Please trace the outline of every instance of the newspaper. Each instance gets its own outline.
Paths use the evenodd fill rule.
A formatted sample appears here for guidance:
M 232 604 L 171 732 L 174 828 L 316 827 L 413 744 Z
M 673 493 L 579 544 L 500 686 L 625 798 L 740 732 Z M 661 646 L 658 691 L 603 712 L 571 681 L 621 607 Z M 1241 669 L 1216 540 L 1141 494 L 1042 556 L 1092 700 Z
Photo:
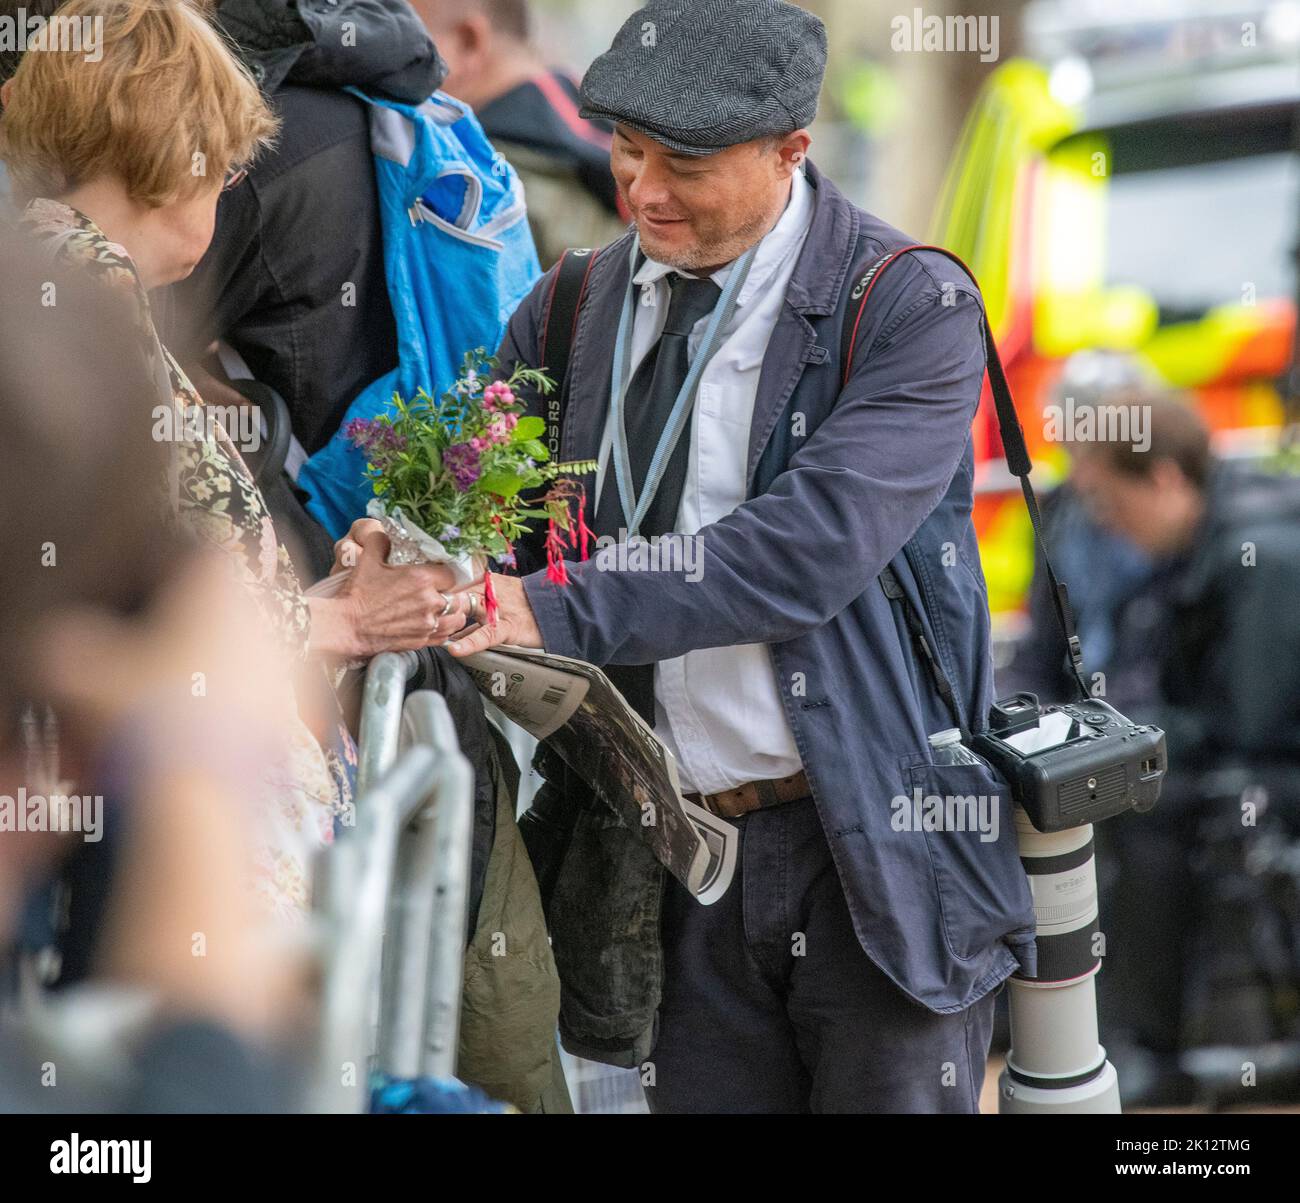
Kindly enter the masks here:
M 482 693 L 508 718 L 551 747 L 632 829 L 639 832 L 661 863 L 703 904 L 710 904 L 725 894 L 734 873 L 739 833 L 732 825 L 682 796 L 675 758 L 599 669 L 580 660 L 506 645 L 467 657 L 464 662 Z

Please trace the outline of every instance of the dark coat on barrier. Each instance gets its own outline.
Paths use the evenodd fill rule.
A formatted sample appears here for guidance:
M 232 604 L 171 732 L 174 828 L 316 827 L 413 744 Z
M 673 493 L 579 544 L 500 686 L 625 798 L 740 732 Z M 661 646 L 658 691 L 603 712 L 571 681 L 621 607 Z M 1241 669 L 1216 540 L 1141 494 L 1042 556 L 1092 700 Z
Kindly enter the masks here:
M 455 725 L 459 746 L 474 770 L 474 813 L 457 1075 L 497 1099 L 511 1103 L 525 1113 L 572 1111 L 555 1040 L 560 990 L 554 958 L 548 940 L 535 876 L 513 820 L 518 789 L 518 768 L 507 741 L 486 717 L 481 697 L 466 668 L 442 649 L 422 649 L 411 689 L 431 689 L 442 695 Z
M 1009 788 L 990 766 L 934 766 L 926 736 L 954 725 L 908 633 L 900 603 L 886 596 L 877 577 L 888 564 L 927 623 L 928 637 L 955 688 L 965 726 L 982 729 L 993 694 L 989 612 L 972 518 L 973 460 L 970 430 L 984 380 L 983 308 L 976 287 L 947 259 L 932 253 L 911 254 L 885 272 L 872 292 L 847 385 L 841 388 L 840 344 L 844 309 L 862 267 L 912 240 L 853 205 L 810 164 L 815 200 L 812 224 L 765 357 L 748 442 L 748 499 L 731 514 L 698 532 L 704 573 L 600 571 L 595 562 L 570 565 L 572 584 L 558 588 L 536 571 L 523 580 L 548 650 L 600 664 L 650 663 L 700 648 L 762 642 L 770 648 L 785 707 L 864 951 L 911 998 L 940 1014 L 965 1009 L 1035 957 L 1032 899 L 1019 861 Z M 560 1029 L 571 1052 L 634 1065 L 651 1049 L 661 970 L 658 934 L 661 875 L 633 833 L 582 800 L 572 780 L 538 800 L 544 812 L 525 835 L 536 855 L 564 992 Z M 630 234 L 599 253 L 592 268 L 572 350 L 561 458 L 595 458 L 608 408 L 614 334 L 629 275 Z M 915 788 L 927 795 L 996 799 L 997 839 L 984 841 L 978 832 L 897 830 L 895 798 L 910 799 Z M 501 349 L 502 369 L 520 360 L 536 366 L 551 272 L 516 312 Z M 536 542 L 520 550 L 524 570 L 540 564 Z

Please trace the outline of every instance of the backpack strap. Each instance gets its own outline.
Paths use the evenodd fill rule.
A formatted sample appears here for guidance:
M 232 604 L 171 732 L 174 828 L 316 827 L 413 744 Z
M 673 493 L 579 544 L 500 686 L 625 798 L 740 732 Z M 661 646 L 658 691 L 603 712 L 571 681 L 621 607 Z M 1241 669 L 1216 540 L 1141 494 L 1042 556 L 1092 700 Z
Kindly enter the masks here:
M 1089 695 L 1082 676 L 1082 652 L 1066 587 L 1058 578 L 1052 566 L 1044 536 L 1040 509 L 1030 481 L 1032 463 L 995 340 L 985 319 L 982 324 L 988 378 L 995 406 L 1004 454 L 1010 472 L 1018 478 L 1047 575 L 1058 623 L 1064 639 L 1070 670 L 1082 698 Z M 950 259 L 979 287 L 973 274 L 957 255 L 940 246 L 913 244 L 893 250 L 871 263 L 858 278 L 845 311 L 842 343 L 842 387 L 848 383 L 863 317 L 870 294 L 886 269 L 904 255 L 916 251 L 931 251 Z M 947 699 L 953 693 L 946 678 L 939 682 L 940 693 Z M 943 676 L 937 660 L 926 651 L 931 669 Z M 882 579 L 882 584 L 889 593 L 889 585 Z
M 567 403 L 569 362 L 577 328 L 578 316 L 598 250 L 583 248 L 565 250 L 553 280 L 544 315 L 540 339 L 541 363 L 557 386 L 547 398 L 546 413 L 546 444 L 553 460 L 559 460 L 564 411 Z

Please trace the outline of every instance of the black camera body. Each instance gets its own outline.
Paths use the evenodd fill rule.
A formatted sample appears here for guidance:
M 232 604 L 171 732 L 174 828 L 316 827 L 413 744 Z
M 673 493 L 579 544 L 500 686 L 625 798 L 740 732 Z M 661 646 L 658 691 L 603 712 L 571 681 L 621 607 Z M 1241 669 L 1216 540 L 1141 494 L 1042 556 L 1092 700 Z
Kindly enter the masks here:
M 1154 726 L 1135 724 L 1100 699 L 1088 698 L 1057 705 L 1040 706 L 1035 694 L 1024 692 L 996 701 L 990 708 L 989 729 L 972 737 L 971 747 L 1000 770 L 1010 783 L 1013 795 L 1039 832 L 1050 833 L 1094 823 L 1129 810 L 1147 811 L 1156 803 L 1167 766 L 1164 732 Z

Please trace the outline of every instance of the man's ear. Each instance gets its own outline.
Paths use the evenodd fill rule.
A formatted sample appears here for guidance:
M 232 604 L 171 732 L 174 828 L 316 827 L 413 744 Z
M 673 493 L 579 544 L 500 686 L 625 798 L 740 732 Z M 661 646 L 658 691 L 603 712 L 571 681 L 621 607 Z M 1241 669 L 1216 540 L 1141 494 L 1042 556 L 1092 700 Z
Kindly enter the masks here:
M 13 80 L 11 78 L 4 81 L 0 86 L 0 108 L 7 106 L 11 91 Z
M 780 173 L 785 176 L 791 175 L 806 159 L 812 139 L 807 129 L 801 129 L 792 132 L 781 139 L 777 149 L 780 157 Z

